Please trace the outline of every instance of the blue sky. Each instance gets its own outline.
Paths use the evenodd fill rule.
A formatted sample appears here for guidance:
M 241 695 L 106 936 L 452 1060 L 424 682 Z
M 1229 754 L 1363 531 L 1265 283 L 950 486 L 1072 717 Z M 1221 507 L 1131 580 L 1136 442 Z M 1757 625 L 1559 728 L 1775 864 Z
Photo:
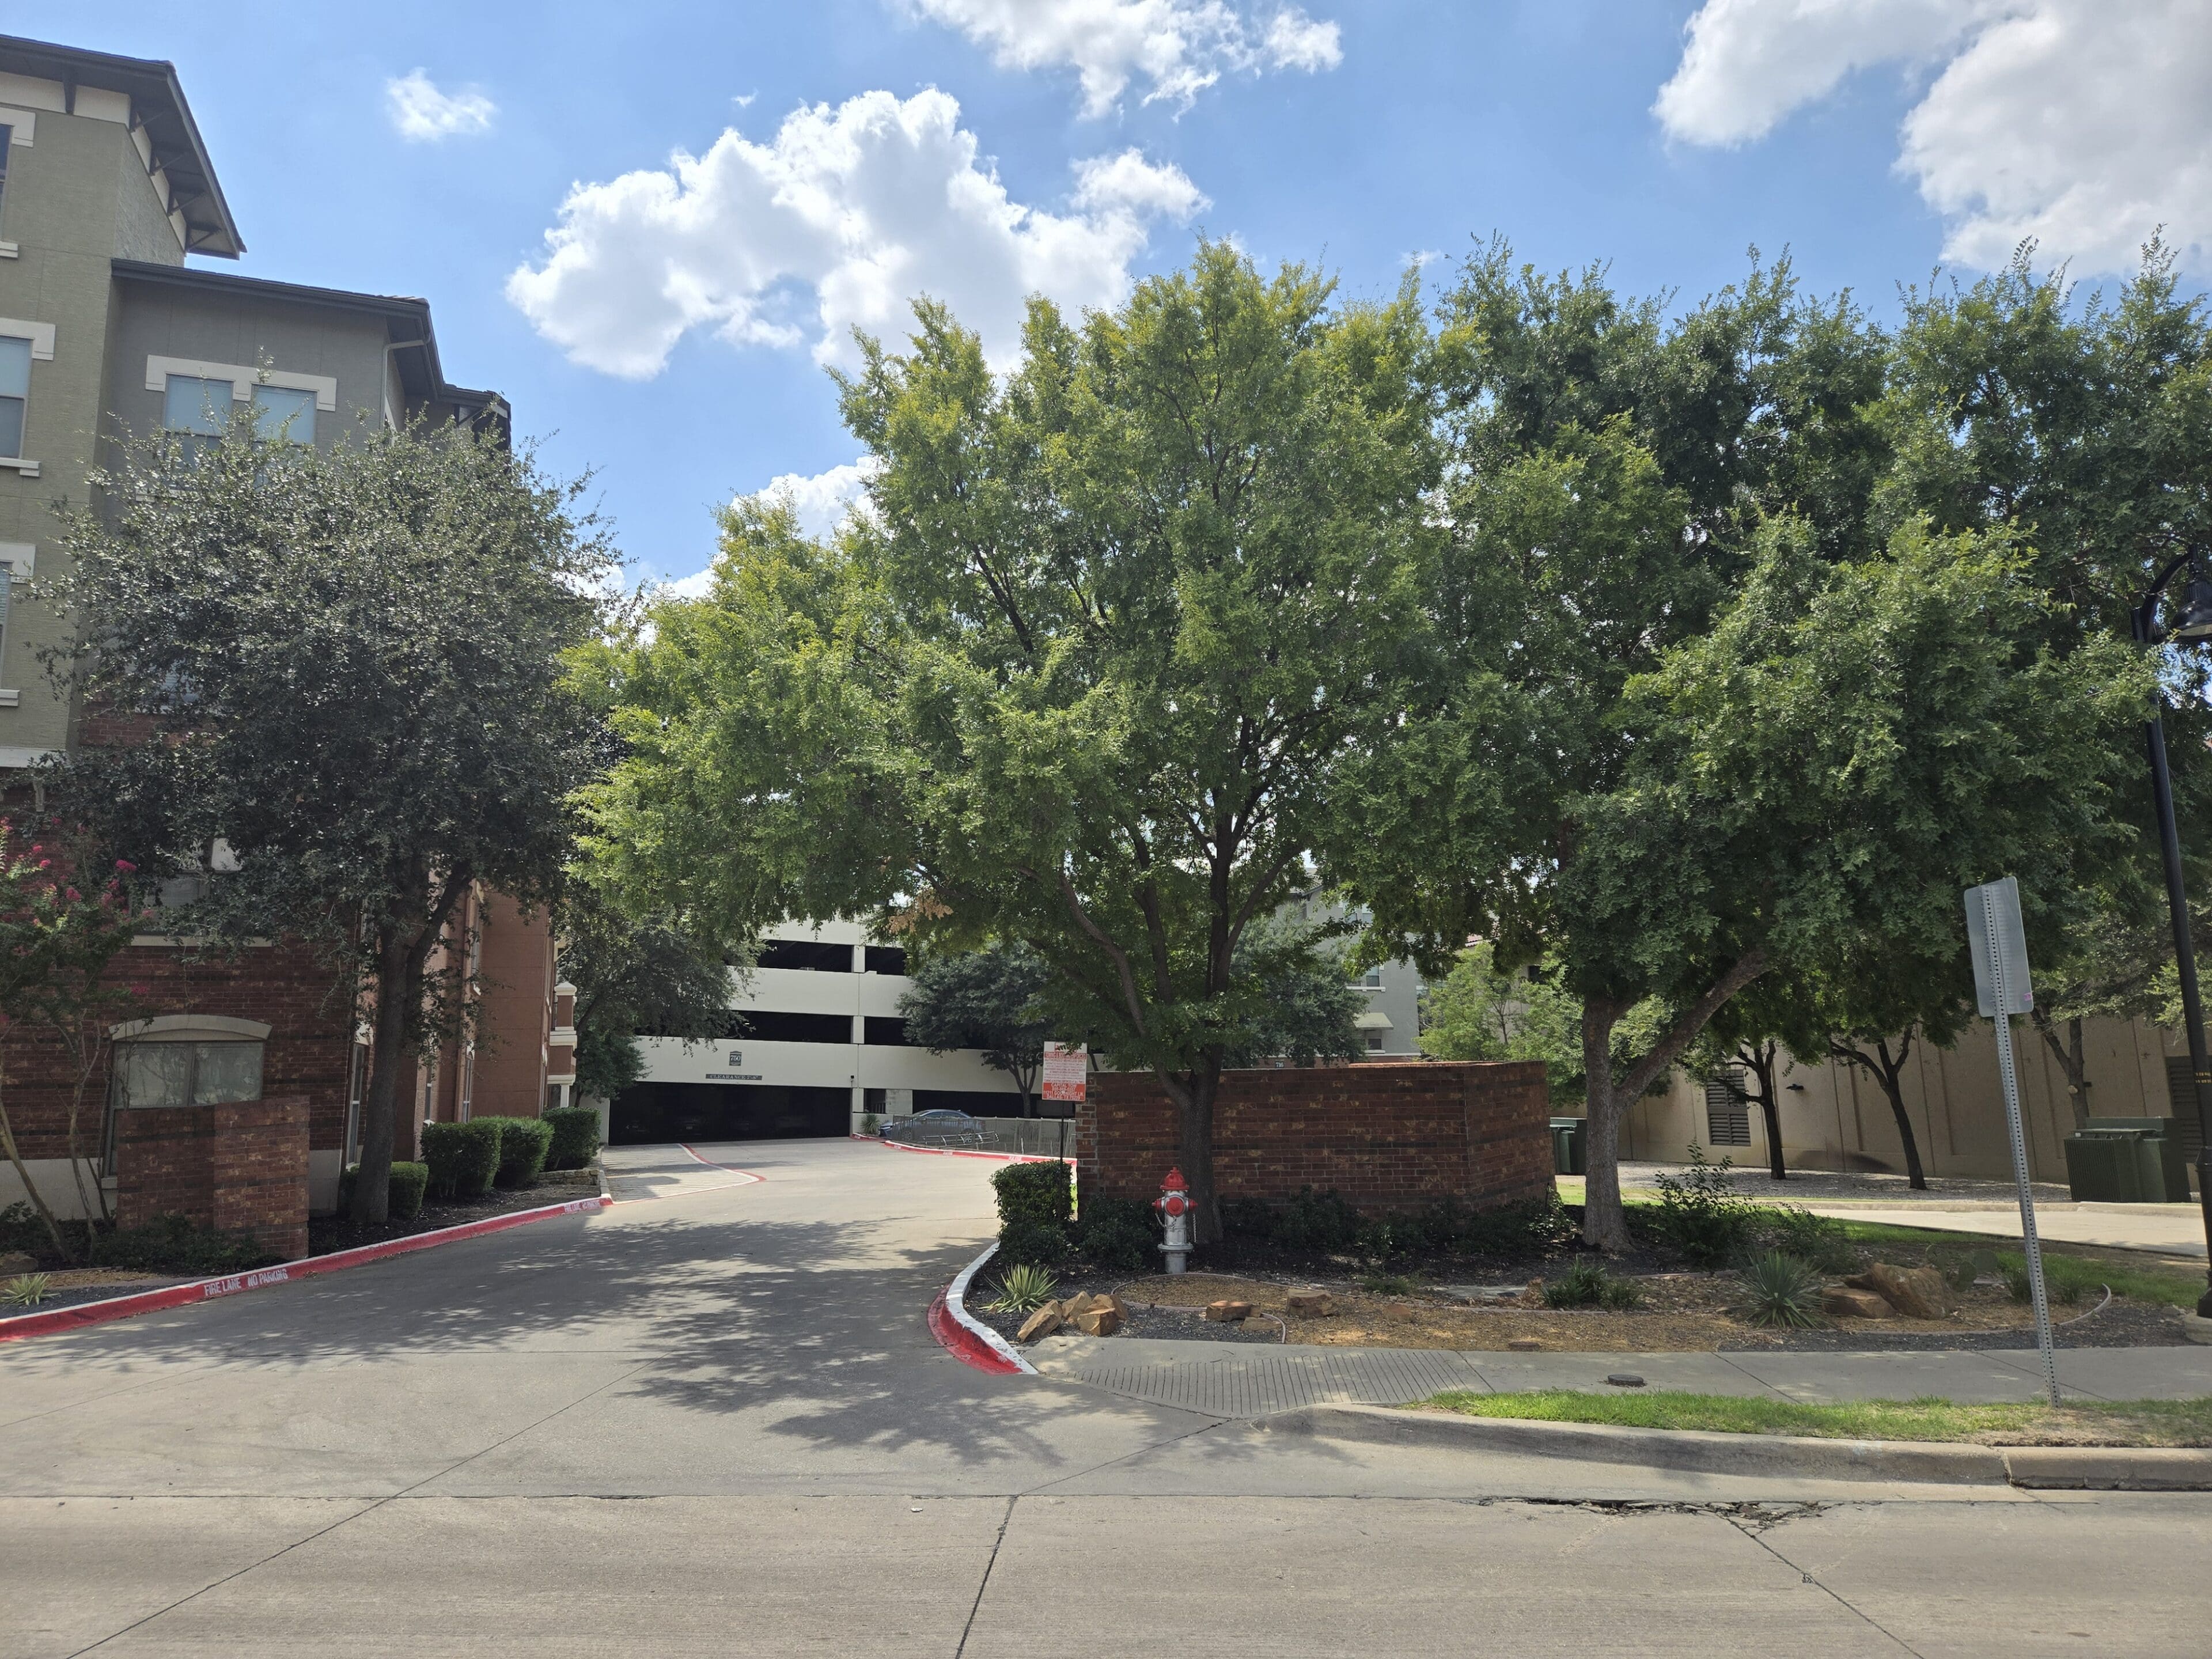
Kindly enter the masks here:
M 241 273 L 429 298 L 450 376 L 503 392 L 558 471 L 588 471 L 639 577 L 682 577 L 709 561 L 714 504 L 787 474 L 807 479 L 854 460 L 824 369 L 853 319 L 884 327 L 914 283 L 927 285 L 1000 339 L 1018 288 L 1033 283 L 1079 306 L 1186 258 L 1199 232 L 1231 236 L 1261 259 L 1320 263 L 1354 295 L 1387 293 L 1415 256 L 1432 279 L 1492 231 L 1547 268 L 1606 259 L 1624 287 L 1697 296 L 1741 275 L 1747 246 L 1790 251 L 1810 286 L 1852 289 L 1880 315 L 1942 260 L 1968 275 L 2030 233 L 2083 276 L 2118 267 L 2160 222 L 2200 278 L 2212 229 L 2212 19 L 2205 0 L 2130 0 L 2124 27 L 2090 0 L 1309 0 L 1303 10 L 1267 0 L 814 0 L 811 4 L 381 4 L 374 14 L 323 5 L 12 0 L 9 32 L 176 63 L 249 249 Z M 675 150 L 708 160 L 682 179 L 670 171 Z M 565 225 L 569 245 L 551 266 L 546 234 Z

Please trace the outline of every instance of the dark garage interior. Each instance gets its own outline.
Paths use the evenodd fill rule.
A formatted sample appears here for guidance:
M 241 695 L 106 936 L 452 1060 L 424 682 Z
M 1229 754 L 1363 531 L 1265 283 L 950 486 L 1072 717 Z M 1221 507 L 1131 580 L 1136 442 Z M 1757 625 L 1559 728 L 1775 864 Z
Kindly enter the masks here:
M 612 1102 L 610 1139 L 616 1146 L 695 1141 L 725 1141 L 843 1136 L 849 1133 L 850 1089 L 787 1085 L 651 1082 L 639 1084 L 624 1091 Z

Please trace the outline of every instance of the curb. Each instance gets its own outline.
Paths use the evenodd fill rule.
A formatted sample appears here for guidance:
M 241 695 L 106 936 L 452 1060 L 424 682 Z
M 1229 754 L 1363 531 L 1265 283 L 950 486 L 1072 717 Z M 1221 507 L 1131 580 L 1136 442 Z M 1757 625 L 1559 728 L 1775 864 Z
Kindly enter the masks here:
M 928 1328 L 939 1344 L 956 1358 L 975 1369 L 993 1375 L 1036 1374 L 1035 1367 L 996 1332 L 969 1315 L 964 1306 L 964 1294 L 974 1275 L 998 1249 L 995 1241 L 974 1260 L 933 1299 L 927 1314 Z
M 1054 1157 L 970 1150 L 910 1146 L 903 1143 L 884 1140 L 879 1138 L 854 1135 L 848 1138 L 880 1146 L 886 1149 L 922 1154 L 1016 1162 L 1074 1162 L 1073 1158 L 1063 1160 Z
M 143 1314 L 190 1305 L 364 1265 L 381 1260 L 558 1217 L 603 1209 L 611 1200 L 601 1195 L 517 1212 L 225 1277 L 201 1280 L 49 1311 L 0 1320 L 0 1342 L 58 1334 Z
M 1361 1442 L 1508 1452 L 1704 1474 L 2013 1486 L 2048 1489 L 2196 1491 L 2212 1489 L 2212 1451 L 2202 1449 L 1984 1446 L 1735 1434 L 1490 1418 L 1357 1406 L 1316 1406 L 1277 1414 L 1261 1422 L 1271 1431 Z

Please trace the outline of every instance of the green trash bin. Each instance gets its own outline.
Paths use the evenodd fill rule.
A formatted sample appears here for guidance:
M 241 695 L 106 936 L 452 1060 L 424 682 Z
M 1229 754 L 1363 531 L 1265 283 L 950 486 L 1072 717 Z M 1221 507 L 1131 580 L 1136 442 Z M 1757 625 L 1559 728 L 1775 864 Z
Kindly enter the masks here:
M 1577 1117 L 1556 1117 L 1550 1120 L 1555 1172 L 1561 1175 L 1584 1176 L 1587 1172 L 1586 1120 Z
M 2094 1126 L 2065 1138 L 2070 1194 L 2075 1200 L 2124 1203 L 2166 1202 L 2167 1178 L 2163 1152 L 2164 1137 L 2148 1129 Z
M 2157 1141 L 2163 1178 L 2163 1201 L 2183 1203 L 2193 1202 L 2188 1152 L 2177 1131 L 2185 1127 L 2169 1116 L 2092 1118 L 2087 1127 L 2092 1130 L 2124 1129 L 2148 1132 Z

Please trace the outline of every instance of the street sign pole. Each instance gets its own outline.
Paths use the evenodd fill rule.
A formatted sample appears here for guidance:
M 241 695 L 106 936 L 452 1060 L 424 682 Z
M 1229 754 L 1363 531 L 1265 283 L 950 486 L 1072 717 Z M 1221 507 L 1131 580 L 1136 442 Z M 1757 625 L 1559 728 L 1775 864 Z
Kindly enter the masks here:
M 2050 1403 L 2055 1407 L 2061 1403 L 2046 1288 L 2040 1254 L 2016 1072 L 2012 1016 L 2032 1010 L 2033 1001 L 2016 879 L 2009 877 L 1965 891 L 1970 948 L 1981 1013 L 1993 1019 L 2037 1334 Z

